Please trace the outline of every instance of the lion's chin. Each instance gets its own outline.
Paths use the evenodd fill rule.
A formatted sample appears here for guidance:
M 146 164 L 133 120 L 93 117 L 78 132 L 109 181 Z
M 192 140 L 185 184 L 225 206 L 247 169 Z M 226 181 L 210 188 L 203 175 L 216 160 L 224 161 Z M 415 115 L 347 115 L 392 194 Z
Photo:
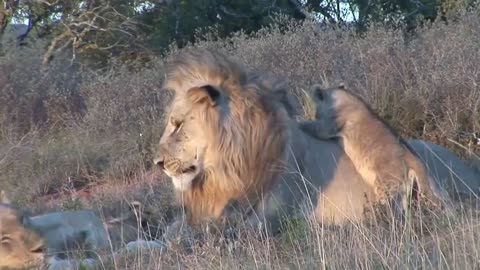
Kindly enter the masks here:
M 188 173 L 184 173 L 180 175 L 172 176 L 171 177 L 174 187 L 177 191 L 179 191 L 183 192 L 189 190 L 192 186 L 192 184 L 194 180 L 197 175 L 197 172 L 190 172 Z

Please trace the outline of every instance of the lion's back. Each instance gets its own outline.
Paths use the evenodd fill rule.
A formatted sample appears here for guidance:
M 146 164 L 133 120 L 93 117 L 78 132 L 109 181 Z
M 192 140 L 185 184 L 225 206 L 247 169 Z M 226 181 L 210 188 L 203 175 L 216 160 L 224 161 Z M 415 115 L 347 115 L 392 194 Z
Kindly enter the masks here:
M 32 217 L 31 219 L 32 225 L 40 231 L 50 244 L 54 250 L 60 252 L 70 247 L 65 247 L 65 243 L 72 245 L 80 243 L 85 244 L 94 249 L 105 247 L 108 245 L 108 235 L 100 218 L 91 210 L 81 210 L 79 211 L 70 211 L 54 212 Z
M 475 194 L 476 196 L 480 195 L 480 173 L 473 168 L 471 168 L 455 155 L 447 149 L 439 145 L 421 140 L 408 140 L 407 142 L 426 166 L 429 176 L 435 180 L 435 184 L 444 189 L 453 196 Z

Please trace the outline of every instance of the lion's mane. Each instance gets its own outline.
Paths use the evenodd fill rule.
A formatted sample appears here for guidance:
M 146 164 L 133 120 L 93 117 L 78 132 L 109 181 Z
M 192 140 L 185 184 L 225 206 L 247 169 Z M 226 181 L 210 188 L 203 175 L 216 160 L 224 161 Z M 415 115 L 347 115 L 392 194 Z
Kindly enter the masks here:
M 206 216 L 217 217 L 222 214 L 224 207 L 232 200 L 242 201 L 255 204 L 263 192 L 269 189 L 286 158 L 290 137 L 288 126 L 292 103 L 288 98 L 284 84 L 260 73 L 248 73 L 245 68 L 219 53 L 205 49 L 184 52 L 166 65 L 166 77 L 164 88 L 175 90 L 177 95 L 185 95 L 190 88 L 206 85 L 212 85 L 220 90 L 227 108 L 219 110 L 203 107 L 199 120 L 208 127 L 209 149 L 213 149 L 205 158 L 211 165 L 192 188 L 180 194 L 184 206 L 188 209 L 187 213 L 190 223 L 196 223 Z

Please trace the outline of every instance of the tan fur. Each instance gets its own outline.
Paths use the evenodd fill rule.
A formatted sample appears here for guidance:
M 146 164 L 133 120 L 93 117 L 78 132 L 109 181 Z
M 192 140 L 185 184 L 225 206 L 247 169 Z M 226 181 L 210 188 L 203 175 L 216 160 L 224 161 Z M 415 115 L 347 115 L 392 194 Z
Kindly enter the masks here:
M 338 137 L 342 139 L 343 148 L 357 170 L 365 181 L 374 188 L 378 200 L 384 202 L 391 198 L 400 199 L 405 202 L 408 190 L 413 190 L 414 185 L 418 185 L 421 194 L 426 196 L 435 203 L 439 203 L 441 199 L 446 199 L 429 177 L 426 169 L 422 162 L 404 141 L 384 122 L 380 119 L 362 99 L 343 86 L 323 89 L 316 84 L 313 88 L 313 99 L 316 104 L 316 120 L 303 123 L 301 128 L 320 139 L 327 139 Z
M 0 269 L 7 267 L 15 269 L 18 268 L 26 268 L 41 265 L 44 260 L 43 240 L 33 229 L 29 227 L 26 217 L 18 210 L 13 207 L 2 190 L 0 193 Z

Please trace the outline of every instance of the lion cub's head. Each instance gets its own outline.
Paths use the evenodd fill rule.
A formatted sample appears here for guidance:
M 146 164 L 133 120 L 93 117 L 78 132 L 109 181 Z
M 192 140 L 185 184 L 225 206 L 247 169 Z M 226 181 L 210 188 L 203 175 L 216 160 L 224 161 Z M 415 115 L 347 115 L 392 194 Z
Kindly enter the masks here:
M 322 133 L 322 139 L 326 139 L 341 136 L 342 131 L 361 120 L 365 113 L 369 108 L 365 107 L 363 102 L 359 102 L 359 97 L 350 91 L 341 83 L 339 86 L 330 88 L 323 88 L 318 85 L 314 85 L 312 88 L 312 94 L 315 105 L 316 105 L 315 118 Z
M 21 268 L 37 266 L 42 264 L 44 259 L 44 244 L 42 239 L 29 226 L 29 218 L 13 207 L 2 190 L 0 193 L 0 270 L 4 267 L 14 268 Z

